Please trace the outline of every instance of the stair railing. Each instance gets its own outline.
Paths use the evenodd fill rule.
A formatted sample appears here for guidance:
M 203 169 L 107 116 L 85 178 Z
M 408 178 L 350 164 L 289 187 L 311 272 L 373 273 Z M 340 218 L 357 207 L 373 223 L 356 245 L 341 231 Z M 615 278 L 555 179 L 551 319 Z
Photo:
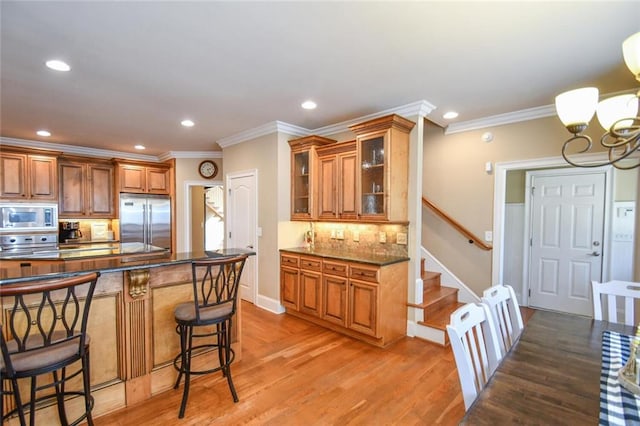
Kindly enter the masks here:
M 474 234 L 438 207 L 432 202 L 423 196 L 422 201 L 423 205 L 430 209 L 438 216 L 448 223 L 460 233 L 465 236 L 470 244 L 476 244 L 480 248 L 487 251 L 492 250 L 493 246 L 487 244 Z

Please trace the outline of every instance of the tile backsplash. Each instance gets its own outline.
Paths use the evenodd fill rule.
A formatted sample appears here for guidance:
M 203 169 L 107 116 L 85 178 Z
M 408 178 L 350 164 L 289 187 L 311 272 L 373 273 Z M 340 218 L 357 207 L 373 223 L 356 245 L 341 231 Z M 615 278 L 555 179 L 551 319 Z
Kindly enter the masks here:
M 406 256 L 408 252 L 406 243 L 408 230 L 408 225 L 392 224 L 362 224 L 327 222 L 316 222 L 308 224 L 310 230 L 312 225 L 315 232 L 315 239 L 314 244 L 316 248 L 322 248 L 338 250 L 363 251 L 378 254 Z M 304 234 L 301 238 L 304 247 Z

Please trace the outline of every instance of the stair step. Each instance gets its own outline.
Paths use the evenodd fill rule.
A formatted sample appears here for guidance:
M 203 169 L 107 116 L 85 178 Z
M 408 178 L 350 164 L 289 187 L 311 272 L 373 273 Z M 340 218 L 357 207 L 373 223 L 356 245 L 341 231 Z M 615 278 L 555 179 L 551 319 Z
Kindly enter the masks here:
M 418 322 L 418 324 L 436 329 L 441 330 L 445 333 L 444 342 L 445 340 L 445 346 L 449 346 L 449 338 L 446 332 L 446 327 L 449 323 L 450 319 L 450 316 L 455 310 L 464 305 L 465 304 L 460 302 L 456 302 L 451 304 L 443 306 L 439 310 L 435 311 L 427 317 L 422 321 Z
M 440 278 L 442 273 L 438 272 L 428 271 L 423 270 L 421 276 L 423 283 L 423 290 L 425 291 L 434 288 L 440 287 L 441 283 Z
M 459 289 L 455 288 L 441 286 L 441 287 L 429 289 L 423 292 L 423 301 L 424 315 L 426 317 L 443 307 L 450 304 L 455 303 L 458 301 L 457 297 Z

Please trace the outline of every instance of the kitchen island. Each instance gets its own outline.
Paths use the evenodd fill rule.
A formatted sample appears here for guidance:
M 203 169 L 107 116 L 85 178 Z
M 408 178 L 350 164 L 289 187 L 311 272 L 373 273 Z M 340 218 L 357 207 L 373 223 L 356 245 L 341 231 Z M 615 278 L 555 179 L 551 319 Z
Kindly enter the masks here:
M 139 402 L 173 387 L 177 374 L 173 366 L 173 359 L 180 352 L 173 312 L 175 305 L 193 299 L 191 268 L 191 260 L 255 253 L 240 249 L 230 249 L 207 252 L 170 253 L 148 247 L 140 247 L 132 252 L 126 250 L 118 255 L 111 253 L 97 254 L 65 260 L 58 257 L 25 257 L 8 260 L 0 259 L 0 297 L 2 285 L 18 282 L 26 282 L 63 277 L 96 271 L 101 272 L 92 303 L 88 329 L 91 339 L 91 382 L 95 404 L 93 415 L 98 416 Z M 235 322 L 233 345 L 236 355 L 236 362 L 242 358 L 241 343 L 241 313 L 239 303 Z M 54 406 L 41 409 L 49 412 L 37 413 L 38 424 L 47 424 L 45 419 L 57 419 Z M 206 353 L 194 358 L 194 363 L 217 362 L 217 355 Z M 74 401 L 69 405 L 71 418 L 74 414 Z M 81 401 L 77 400 L 77 410 L 81 410 Z M 9 309 L 2 300 L 3 310 Z

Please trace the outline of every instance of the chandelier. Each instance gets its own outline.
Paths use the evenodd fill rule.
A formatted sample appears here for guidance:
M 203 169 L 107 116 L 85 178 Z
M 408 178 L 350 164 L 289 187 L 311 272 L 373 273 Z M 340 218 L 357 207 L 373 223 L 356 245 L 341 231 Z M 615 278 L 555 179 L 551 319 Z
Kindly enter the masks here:
M 565 142 L 562 148 L 562 156 L 570 165 L 578 167 L 597 167 L 607 165 L 612 165 L 619 169 L 632 169 L 640 166 L 640 116 L 638 116 L 638 106 L 640 95 L 640 91 L 636 94 L 625 94 L 606 99 L 598 103 L 599 93 L 596 87 L 587 87 L 566 92 L 559 95 L 555 98 L 555 104 L 558 117 L 573 136 Z M 600 139 L 600 143 L 608 152 L 608 161 L 597 163 L 579 163 L 574 159 L 569 158 L 570 153 L 586 153 L 592 148 L 592 141 L 589 136 L 581 134 L 587 127 L 595 112 L 600 124 L 606 131 Z M 625 40 L 622 46 L 625 63 L 636 79 L 640 82 L 640 31 Z M 621 163 L 621 161 L 628 158 L 632 159 L 631 163 Z

